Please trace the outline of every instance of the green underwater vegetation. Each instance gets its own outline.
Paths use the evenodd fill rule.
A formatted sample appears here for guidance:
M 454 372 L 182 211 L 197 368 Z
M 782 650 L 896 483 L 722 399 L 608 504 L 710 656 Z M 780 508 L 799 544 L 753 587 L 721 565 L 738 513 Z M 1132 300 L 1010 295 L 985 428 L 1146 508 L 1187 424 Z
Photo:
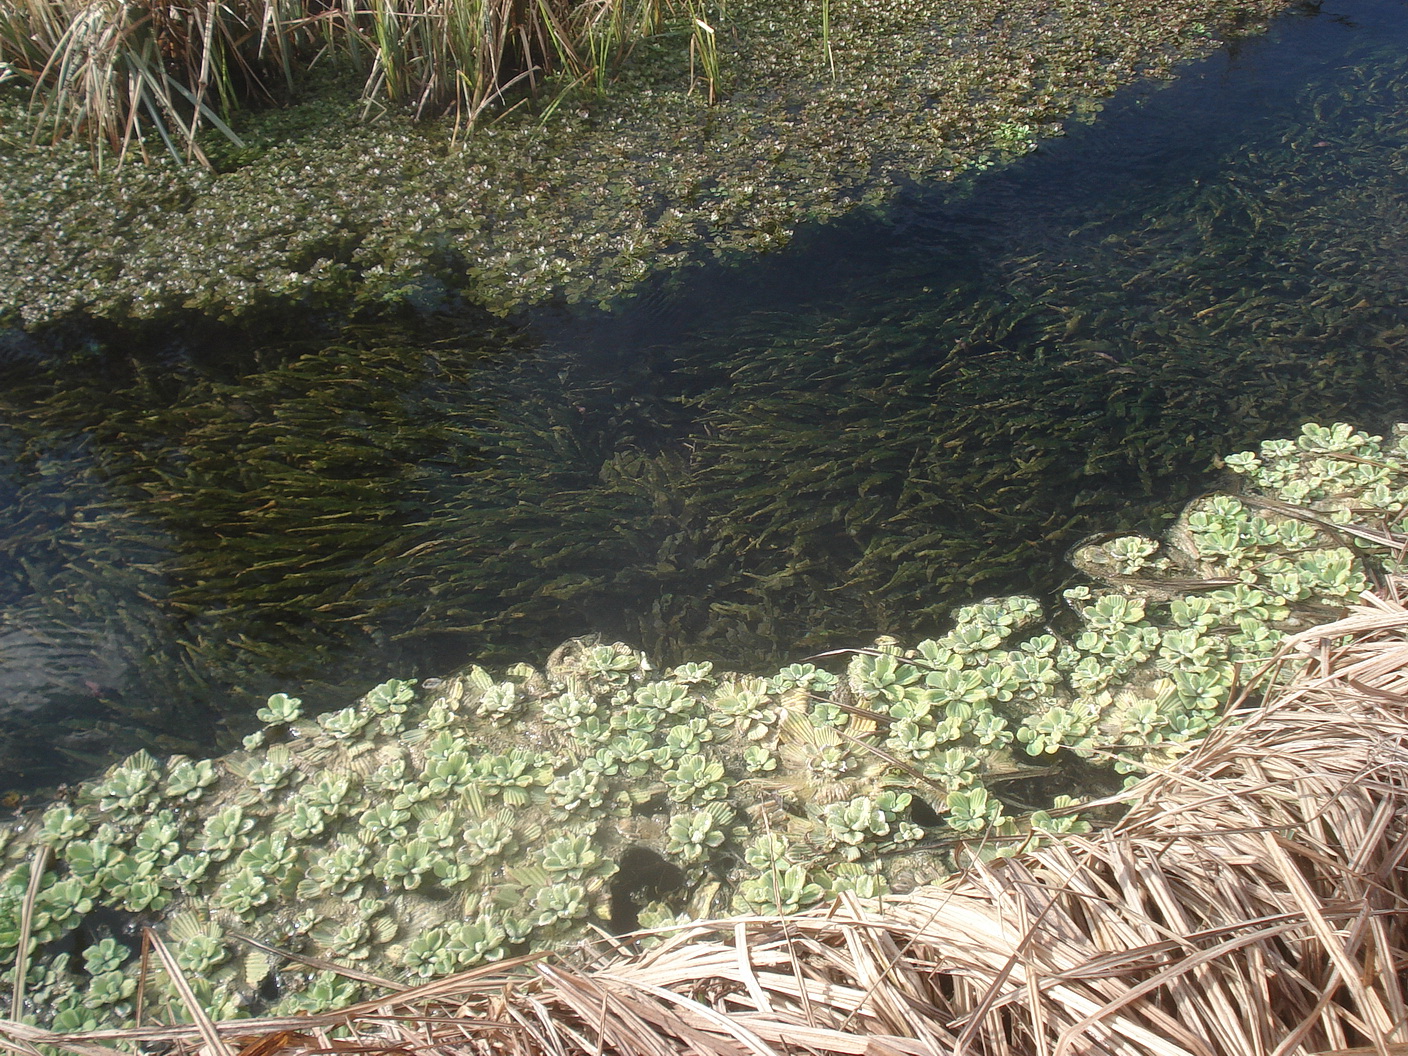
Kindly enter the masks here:
M 1207 482 L 1214 457 L 1309 420 L 1394 421 L 1408 392 L 1399 361 L 1405 326 L 1391 232 L 1402 210 L 1391 186 L 1408 113 L 1408 69 L 1399 53 L 1364 56 L 1306 87 L 1198 179 L 1139 184 L 1107 206 L 1076 206 L 994 227 L 1001 244 L 936 266 L 910 243 L 881 269 L 852 255 L 802 304 L 738 306 L 741 286 L 771 274 L 747 270 L 682 337 L 568 336 L 548 349 L 517 328 L 472 312 L 429 311 L 421 322 L 348 325 L 327 336 L 252 342 L 163 322 L 158 353 L 77 337 L 60 342 L 55 362 L 10 371 L 0 396 L 1 656 L 10 702 L 40 711 L 62 696 L 38 734 L 23 707 L 0 716 L 3 770 L 18 787 L 51 786 L 145 747 L 160 755 L 224 752 L 252 730 L 254 702 L 292 684 L 314 714 L 364 692 L 361 657 L 409 675 L 449 670 L 471 655 L 488 665 L 537 654 L 592 629 L 668 662 L 700 657 L 748 671 L 885 632 L 913 642 L 930 635 L 963 598 L 1025 590 L 1050 600 L 1062 586 L 1064 550 L 1098 528 L 1148 532 Z
M 1244 488 L 1192 501 L 1163 540 L 1118 533 L 1088 542 L 1072 556 L 1093 580 L 1065 591 L 1066 612 L 1050 612 L 1021 594 L 962 605 L 946 633 L 906 648 L 888 638 L 827 663 L 793 663 L 766 677 L 726 672 L 696 661 L 661 670 L 629 646 L 574 638 L 536 667 L 517 663 L 496 676 L 475 664 L 445 679 L 387 680 L 345 710 L 307 719 L 290 693 L 271 696 L 243 750 L 205 761 L 138 752 L 49 806 L 0 829 L 0 959 L 10 972 L 24 959 L 27 1018 L 63 1031 L 130 1020 L 139 969 L 131 929 L 158 926 L 207 1011 L 216 1017 L 328 1007 L 354 999 L 376 977 L 432 977 L 529 950 L 570 950 L 602 929 L 621 931 L 734 911 L 791 912 L 847 890 L 868 899 L 942 877 L 972 855 L 995 856 L 1101 820 L 1081 803 L 1176 757 L 1223 715 L 1237 673 L 1268 661 L 1285 634 L 1340 612 L 1381 575 L 1404 572 L 1402 520 L 1408 497 L 1408 424 L 1381 438 L 1344 425 L 1306 425 L 1298 436 L 1226 458 Z M 144 980 L 147 1007 L 179 1004 L 169 982 L 154 971 Z M 26 926 L 24 909 L 36 862 L 44 868 Z M 328 969 L 327 961 L 356 968 L 351 978 Z

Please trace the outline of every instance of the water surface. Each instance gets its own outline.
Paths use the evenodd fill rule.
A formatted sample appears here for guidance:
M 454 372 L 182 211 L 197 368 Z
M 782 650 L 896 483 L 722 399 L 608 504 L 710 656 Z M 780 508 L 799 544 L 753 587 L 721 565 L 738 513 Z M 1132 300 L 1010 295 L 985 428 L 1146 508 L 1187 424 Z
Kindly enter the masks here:
M 754 667 L 890 632 L 909 639 L 939 631 L 951 606 L 978 595 L 1060 587 L 1065 549 L 1091 531 L 1158 526 L 1180 501 L 1214 483 L 1215 457 L 1317 418 L 1375 426 L 1405 415 L 1408 5 L 1349 1 L 1293 11 L 1267 34 L 1188 69 L 1176 82 L 1127 91 L 1099 117 L 1010 165 L 999 159 L 963 187 L 907 187 L 889 210 L 806 231 L 774 257 L 695 268 L 602 315 L 548 309 L 510 326 L 440 303 L 416 320 L 348 327 L 336 337 L 246 344 L 185 335 L 133 353 L 72 341 L 62 368 L 11 367 L 0 426 L 0 752 L 14 788 L 65 780 L 138 743 L 209 753 L 245 730 L 261 697 L 279 688 L 328 707 L 388 676 L 435 675 L 470 658 L 539 659 L 562 637 L 594 631 L 638 643 L 665 663 L 683 656 Z

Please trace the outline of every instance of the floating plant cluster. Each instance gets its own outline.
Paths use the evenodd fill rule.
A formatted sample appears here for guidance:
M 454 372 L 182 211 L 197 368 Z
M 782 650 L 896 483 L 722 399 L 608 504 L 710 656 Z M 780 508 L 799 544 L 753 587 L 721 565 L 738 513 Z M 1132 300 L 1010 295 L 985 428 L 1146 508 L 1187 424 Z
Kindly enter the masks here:
M 889 639 L 851 654 L 841 671 L 797 662 L 766 678 L 717 672 L 706 662 L 658 670 L 628 646 L 573 639 L 539 669 L 519 663 L 496 677 L 477 665 L 443 680 L 385 682 L 345 709 L 307 718 L 293 695 L 270 696 L 242 750 L 218 759 L 131 757 L 42 811 L 0 831 L 0 961 L 14 970 L 33 862 L 46 862 L 29 926 L 27 1014 L 62 1031 L 127 1020 L 138 988 L 134 931 L 155 923 L 205 1008 L 216 1015 L 323 1008 L 353 999 L 367 983 L 278 955 L 282 950 L 379 978 L 433 977 L 528 949 L 569 948 L 603 929 L 619 931 L 730 911 L 791 912 L 846 890 L 868 899 L 939 877 L 969 854 L 1005 854 L 1049 833 L 1086 827 L 1077 800 L 1101 774 L 1135 776 L 1183 751 L 1222 711 L 1236 668 L 1268 659 L 1285 631 L 1340 609 L 1392 564 L 1408 492 L 1408 425 L 1384 439 L 1343 426 L 1306 425 L 1301 434 L 1225 460 L 1250 487 L 1193 502 L 1165 541 L 1122 535 L 1086 546 L 1075 556 L 1097 584 L 1066 591 L 1071 621 L 1020 595 L 960 607 L 949 632 L 905 650 Z M 147 1007 L 180 1000 L 155 971 L 144 981 Z
M 898 181 L 942 178 L 1016 151 L 1144 71 L 1167 71 L 1177 59 L 1207 50 L 1222 35 L 1250 30 L 1285 5 L 1281 0 L 1120 0 L 1115 4 L 914 0 L 840 0 L 830 5 L 835 74 L 824 60 L 821 14 L 810 5 L 738 0 L 716 26 L 726 91 L 716 107 L 692 89 L 684 46 L 668 34 L 640 45 L 609 92 L 576 94 L 549 116 L 521 109 L 454 145 L 450 126 L 417 125 L 394 111 L 366 124 L 363 105 L 332 94 L 241 122 L 246 151 L 207 146 L 223 172 L 186 171 L 163 158 L 97 176 L 86 149 L 76 143 L 38 146 L 18 88 L 0 83 L 0 176 L 9 221 L 0 235 L 0 321 L 36 326 L 78 313 L 119 321 L 191 310 L 212 318 L 255 320 L 268 310 L 410 302 L 440 282 L 502 311 L 555 297 L 604 301 L 648 274 L 707 254 L 775 248 L 804 220 L 834 216 L 860 201 L 885 199 Z

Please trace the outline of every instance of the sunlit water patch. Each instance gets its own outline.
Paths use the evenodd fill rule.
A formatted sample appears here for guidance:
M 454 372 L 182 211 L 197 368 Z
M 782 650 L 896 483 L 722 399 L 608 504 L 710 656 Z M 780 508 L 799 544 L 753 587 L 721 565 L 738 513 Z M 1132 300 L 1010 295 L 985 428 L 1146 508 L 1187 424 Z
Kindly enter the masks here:
M 938 631 L 952 605 L 980 594 L 1059 587 L 1064 550 L 1090 531 L 1157 524 L 1181 500 L 1210 485 L 1216 457 L 1315 418 L 1377 424 L 1405 413 L 1404 207 L 1408 158 L 1408 8 L 1399 3 L 1350 3 L 1285 18 L 1270 35 L 1195 67 L 1173 85 L 1126 93 L 1099 120 L 964 188 L 912 188 L 886 217 L 860 217 L 803 234 L 785 254 L 737 266 L 703 269 L 601 317 L 548 313 L 511 328 L 443 307 L 412 323 L 347 328 L 337 339 L 243 347 L 197 341 L 166 357 L 74 348 L 63 368 L 42 374 L 18 345 L 1 428 L 0 719 L 9 785 L 50 784 L 138 743 L 209 751 L 242 733 L 258 701 L 277 688 L 329 706 L 389 675 L 434 675 L 471 657 L 535 659 L 566 636 L 594 631 L 631 641 L 666 661 L 688 655 L 754 667 L 890 632 L 905 638 Z

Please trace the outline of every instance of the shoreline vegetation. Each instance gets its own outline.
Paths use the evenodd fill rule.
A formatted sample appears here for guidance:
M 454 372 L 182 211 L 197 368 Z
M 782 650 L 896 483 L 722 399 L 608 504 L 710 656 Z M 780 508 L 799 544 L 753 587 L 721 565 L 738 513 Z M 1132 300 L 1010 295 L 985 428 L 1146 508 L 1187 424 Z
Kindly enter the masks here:
M 135 1024 L 145 1007 L 219 1018 L 325 1012 L 356 1002 L 393 979 L 437 979 L 534 954 L 576 959 L 636 928 L 665 929 L 728 915 L 787 916 L 825 904 L 890 906 L 941 881 L 960 905 L 1017 868 L 1060 877 L 1064 853 L 1076 850 L 1100 888 L 1118 892 L 1137 873 L 1169 926 L 1088 953 L 1142 950 L 1178 978 L 1175 954 L 1204 963 L 1189 941 L 1227 939 L 1227 919 L 1170 917 L 1185 880 L 1130 864 L 1182 829 L 1199 803 L 1229 844 L 1190 853 L 1191 868 L 1249 866 L 1230 911 L 1266 925 L 1276 905 L 1304 914 L 1263 935 L 1280 952 L 1287 936 L 1325 938 L 1324 908 L 1294 884 L 1296 855 L 1327 865 L 1326 900 L 1369 899 L 1406 848 L 1388 786 L 1401 787 L 1402 586 L 1408 485 L 1408 424 L 1382 438 L 1341 425 L 1305 425 L 1299 435 L 1225 458 L 1245 490 L 1195 499 L 1163 540 L 1127 535 L 1090 542 L 1077 556 L 1094 581 L 1065 592 L 1066 619 L 1026 596 L 995 598 L 960 607 L 948 632 L 907 649 L 890 639 L 838 655 L 831 667 L 795 663 L 768 677 L 722 672 L 693 661 L 660 672 L 630 647 L 574 639 L 536 668 L 517 663 L 496 677 L 476 666 L 419 684 L 392 678 L 343 710 L 305 719 L 296 696 L 271 695 L 242 751 L 207 760 L 137 753 L 48 806 L 0 827 L 0 969 L 15 980 L 14 1018 L 67 1034 Z M 138 950 L 142 926 L 157 925 L 176 971 L 152 973 Z M 1312 705 L 1338 666 L 1352 713 L 1314 716 Z M 1332 1029 L 1317 983 L 1281 1008 Z M 1287 648 L 1314 658 L 1318 677 L 1293 682 Z M 1104 864 L 1111 831 L 1137 844 Z M 1080 1001 L 1049 1012 L 1052 1024 L 1095 1007 Z M 1345 999 L 1373 1008 L 1371 992 L 1349 988 Z M 1229 780 L 1239 800 L 1226 803 L 1212 781 Z M 1095 825 L 1114 827 L 1086 845 L 1077 838 Z M 1055 925 L 1036 901 L 1032 926 Z M 1245 727 L 1219 727 L 1234 708 Z M 1364 1030 L 1400 1022 L 1364 1017 Z M 1231 892 L 1215 869 L 1212 891 Z
M 450 1056 L 506 1051 L 534 1056 L 689 1053 L 729 1056 L 800 1044 L 813 1053 L 1117 1053 L 1123 1056 L 1240 1056 L 1259 1051 L 1301 1054 L 1399 1052 L 1403 1047 L 1405 891 L 1403 820 L 1407 807 L 1404 637 L 1408 626 L 1400 579 L 1367 595 L 1347 618 L 1298 633 L 1263 673 L 1292 671 L 1260 705 L 1261 685 L 1248 686 L 1223 724 L 1166 772 L 1149 775 L 1125 793 L 1126 817 L 1095 837 L 1063 833 L 1000 862 L 974 860 L 963 872 L 908 893 L 870 900 L 843 893 L 814 909 L 789 915 L 757 914 L 668 926 L 574 959 L 528 955 L 486 964 L 427 982 L 386 981 L 364 1000 L 310 1015 L 215 1020 L 201 1003 L 169 935 L 156 928 L 146 938 L 152 980 L 167 979 L 191 1012 L 116 1031 L 51 1032 L 27 1022 L 0 1022 L 0 1045 L 29 1056 L 36 1047 L 86 1056 L 110 1051 L 315 1054 L 346 1048 L 379 1056 L 430 1048 Z
M 144 163 L 96 166 L 85 135 L 50 142 L 44 131 L 72 124 L 73 110 L 29 108 L 25 69 L 37 77 L 38 57 L 20 63 L 10 45 L 8 83 L 0 83 L 0 183 L 9 216 L 0 240 L 0 323 L 34 331 L 61 321 L 160 321 L 183 317 L 245 325 L 271 314 L 340 316 L 461 296 L 501 314 L 550 301 L 606 303 L 645 277 L 714 256 L 779 248 L 799 225 L 884 201 L 904 182 L 946 180 L 1031 149 L 1068 117 L 1096 111 L 1101 98 L 1144 73 L 1158 75 L 1232 37 L 1259 31 L 1284 2 L 1085 3 L 1014 0 L 998 4 L 845 0 L 818 8 L 736 0 L 726 6 L 666 9 L 655 31 L 630 47 L 615 37 L 616 63 L 556 60 L 557 76 L 505 88 L 523 97 L 495 109 L 493 87 L 516 76 L 511 68 L 430 92 L 426 49 L 404 55 L 422 68 L 384 101 L 362 99 L 367 83 L 393 80 L 387 60 L 362 55 L 362 74 L 318 66 L 309 79 L 265 77 L 274 101 L 220 112 L 220 78 L 191 93 L 239 139 L 239 147 L 210 123 L 195 139 L 211 166 L 183 165 L 149 134 Z M 415 122 L 416 99 L 450 115 Z M 484 111 L 472 132 L 462 118 L 475 108 Z M 177 113 L 183 93 L 163 81 Z M 527 66 L 554 66 L 535 51 Z

